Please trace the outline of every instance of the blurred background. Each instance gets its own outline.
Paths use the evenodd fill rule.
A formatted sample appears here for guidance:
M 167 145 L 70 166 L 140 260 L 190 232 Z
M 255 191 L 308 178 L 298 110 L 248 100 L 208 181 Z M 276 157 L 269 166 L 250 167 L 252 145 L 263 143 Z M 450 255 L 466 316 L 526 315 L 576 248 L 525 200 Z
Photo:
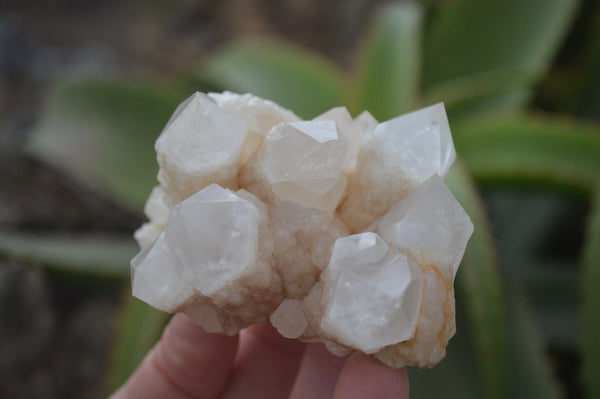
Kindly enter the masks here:
M 345 105 L 355 115 L 367 108 L 381 121 L 432 103 L 445 102 L 459 159 L 446 181 L 477 226 L 457 278 L 457 333 L 449 345 L 447 358 L 433 370 L 410 370 L 412 398 L 458 397 L 463 398 L 600 398 L 600 13 L 599 0 L 425 0 L 421 1 L 315 0 L 240 0 L 20 1 L 0 0 L 0 398 L 101 398 L 121 384 L 157 338 L 168 317 L 129 297 L 129 259 L 138 251 L 131 234 L 144 221 L 143 204 L 157 178 L 153 142 L 178 103 L 196 90 L 249 92 L 273 100 L 309 119 L 337 105 Z

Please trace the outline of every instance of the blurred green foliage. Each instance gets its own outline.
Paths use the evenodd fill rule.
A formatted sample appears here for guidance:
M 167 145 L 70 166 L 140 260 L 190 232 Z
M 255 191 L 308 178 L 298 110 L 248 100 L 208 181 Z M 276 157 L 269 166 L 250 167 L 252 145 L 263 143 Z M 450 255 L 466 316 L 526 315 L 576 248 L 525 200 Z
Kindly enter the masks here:
M 61 83 L 50 95 L 40 123 L 29 146 L 29 150 L 37 156 L 48 161 L 98 187 L 124 206 L 136 212 L 142 211 L 147 196 L 148 188 L 155 184 L 158 169 L 152 143 L 156 133 L 168 118 L 185 93 L 169 87 L 160 88 L 149 83 L 126 81 L 103 82 L 92 80 L 78 80 Z
M 563 114 L 532 113 L 528 108 L 533 94 L 543 81 L 558 50 L 572 28 L 578 0 L 454 0 L 427 9 L 415 2 L 390 3 L 378 12 L 367 37 L 357 54 L 354 71 L 345 72 L 321 56 L 285 43 L 262 41 L 234 43 L 215 53 L 198 73 L 212 87 L 252 93 L 275 101 L 308 119 L 338 105 L 345 105 L 355 114 L 366 108 L 382 120 L 436 101 L 445 101 L 459 158 L 446 181 L 472 218 L 476 227 L 457 277 L 457 335 L 449 345 L 447 359 L 432 370 L 411 370 L 411 397 L 511 398 L 561 398 L 569 388 L 562 385 L 548 357 L 547 347 L 557 345 L 581 357 L 586 397 L 600 397 L 600 289 L 600 126 L 563 115 L 568 111 L 582 117 L 600 119 L 600 83 L 597 72 L 600 58 L 600 28 L 590 40 L 586 82 L 577 89 Z M 156 167 L 153 143 L 177 103 L 185 97 L 180 84 L 163 85 L 82 79 L 60 83 L 48 99 L 44 114 L 29 146 L 35 155 L 78 176 L 128 209 L 139 211 L 155 180 Z M 22 252 L 42 263 L 70 271 L 79 264 L 79 273 L 126 275 L 131 251 L 125 245 L 107 249 L 106 242 L 89 240 L 76 251 L 55 237 L 30 239 L 0 234 L 0 251 L 6 252 L 16 240 L 32 250 Z M 121 384 L 158 337 L 166 316 L 128 297 L 121 313 L 107 389 L 112 389 Z M 582 215 L 591 202 L 587 231 L 582 228 Z M 50 246 L 62 254 L 47 253 Z

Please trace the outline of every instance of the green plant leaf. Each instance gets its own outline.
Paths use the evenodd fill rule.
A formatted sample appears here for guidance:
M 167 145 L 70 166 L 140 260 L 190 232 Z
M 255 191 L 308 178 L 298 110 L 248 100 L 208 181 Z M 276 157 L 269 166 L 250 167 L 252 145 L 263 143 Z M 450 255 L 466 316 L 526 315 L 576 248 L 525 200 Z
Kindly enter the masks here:
M 561 397 L 559 387 L 556 379 L 552 374 L 549 360 L 546 356 L 544 343 L 535 325 L 532 312 L 529 305 L 525 299 L 518 291 L 513 289 L 506 297 L 510 299 L 507 304 L 509 309 L 510 341 L 509 352 L 510 364 L 509 371 L 510 397 L 528 399 L 557 399 Z
M 567 350 L 578 351 L 581 344 L 581 332 L 578 317 L 580 305 L 579 297 L 580 291 L 580 270 L 576 269 L 574 261 L 560 261 L 535 258 L 524 258 L 512 263 L 503 259 L 503 270 L 512 269 L 506 272 L 511 274 L 506 280 L 506 285 L 522 287 L 527 296 L 528 302 L 533 311 L 539 331 L 546 345 Z
M 581 240 L 580 235 L 582 221 L 587 212 L 587 199 L 552 188 L 544 189 L 528 186 L 523 187 L 508 185 L 486 187 L 483 191 L 487 207 L 494 229 L 502 272 L 507 286 L 517 286 L 522 288 L 535 316 L 537 326 L 546 344 L 564 350 L 578 351 L 581 343 L 580 326 L 578 320 L 580 301 L 580 280 L 581 276 L 580 263 Z
M 421 56 L 422 9 L 418 3 L 410 2 L 394 3 L 379 9 L 374 22 L 364 46 L 360 52 L 358 80 L 354 111 L 358 113 L 368 109 L 378 120 L 386 120 L 411 109 L 416 102 L 420 76 Z
M 470 240 L 457 278 L 461 289 L 466 298 L 466 309 L 479 359 L 480 368 L 484 384 L 484 389 L 489 398 L 502 397 L 507 385 L 504 372 L 506 361 L 505 357 L 506 343 L 506 321 L 500 276 L 490 226 L 478 193 L 462 161 L 458 159 L 446 179 L 448 185 L 470 216 L 475 227 L 473 235 Z
M 290 44 L 263 41 L 234 44 L 215 54 L 205 65 L 204 73 L 213 82 L 227 89 L 241 93 L 248 92 L 276 102 L 282 106 L 290 109 L 302 117 L 311 118 L 335 106 L 343 105 L 344 90 L 342 73 L 335 65 L 313 53 Z
M 118 279 L 129 279 L 129 263 L 138 251 L 137 245 L 130 236 L 87 235 L 83 236 L 63 235 L 56 234 L 38 235 L 9 232 L 0 232 L 0 256 L 5 258 L 18 260 L 28 263 L 40 264 L 49 269 L 71 274 Z
M 438 83 L 424 94 L 421 103 L 425 106 L 443 101 L 450 117 L 462 114 L 463 108 L 472 111 L 489 107 L 491 96 L 502 94 L 502 98 L 518 93 L 533 82 L 536 75 L 532 69 L 523 68 L 513 69 L 508 68 L 497 70 L 459 77 Z M 477 103 L 485 99 L 482 105 Z
M 521 259 L 547 255 L 544 250 L 545 242 L 556 240 L 552 237 L 557 231 L 565 232 L 565 224 L 575 220 L 580 217 L 586 204 L 583 199 L 555 189 L 543 189 L 535 187 L 524 187 L 508 185 L 488 187 L 483 191 L 489 213 L 496 232 L 496 237 L 499 243 L 500 256 L 510 264 Z M 549 244 L 556 245 L 556 241 Z M 519 268 L 515 267 L 515 274 Z
M 600 8 L 596 6 L 597 10 L 595 18 L 596 22 L 591 42 L 591 49 L 587 61 L 587 65 L 583 74 L 581 86 L 575 101 L 574 110 L 578 116 L 592 118 L 600 121 L 600 75 L 598 72 L 600 69 Z
M 139 213 L 151 189 L 156 183 L 157 164 L 153 147 L 155 141 L 177 104 L 186 97 L 181 91 L 161 89 L 153 86 L 121 81 L 101 81 L 89 79 L 61 82 L 51 93 L 46 102 L 42 117 L 33 134 L 29 148 L 36 156 L 79 178 L 83 182 L 106 194 L 122 205 Z
M 487 1 L 473 0 L 458 0 L 446 3 L 441 7 L 438 17 L 432 21 L 431 29 L 426 38 L 424 74 L 424 86 L 427 91 L 434 88 L 437 84 L 458 78 L 473 76 L 477 79 L 483 74 L 526 70 L 528 79 L 522 82 L 522 88 L 527 88 L 537 81 L 543 74 L 566 34 L 579 2 L 575 0 L 491 0 Z M 519 96 L 502 101 L 503 105 L 522 106 L 529 96 Z M 521 82 L 522 74 L 516 73 L 515 79 Z
M 594 200 L 590 217 L 584 252 L 583 293 L 582 318 L 583 334 L 583 373 L 586 390 L 590 398 L 600 397 L 600 381 L 598 377 L 600 373 L 600 342 L 598 338 L 600 334 L 600 291 L 597 287 L 600 287 L 600 183 L 596 188 Z
M 454 125 L 453 132 L 455 145 L 473 176 L 480 181 L 534 182 L 551 186 L 567 188 L 589 194 L 600 173 L 600 127 L 583 124 L 557 117 L 522 116 L 501 117 L 495 116 L 472 119 L 467 122 Z
M 138 366 L 152 346 L 157 342 L 161 335 L 163 329 L 170 317 L 169 314 L 156 310 L 145 303 L 131 296 L 129 290 L 127 290 L 125 299 L 118 316 L 116 330 L 110 357 L 106 382 L 107 395 L 112 393 L 124 383 Z

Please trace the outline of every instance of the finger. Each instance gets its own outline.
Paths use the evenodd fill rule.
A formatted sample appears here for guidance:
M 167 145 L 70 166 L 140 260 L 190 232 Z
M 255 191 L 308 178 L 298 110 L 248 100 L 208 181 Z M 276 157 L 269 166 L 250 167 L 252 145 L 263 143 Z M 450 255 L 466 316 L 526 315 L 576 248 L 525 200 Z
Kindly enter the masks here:
M 268 325 L 252 326 L 240 333 L 240 349 L 235 364 L 230 384 L 223 396 L 224 399 L 244 398 L 251 399 L 257 398 L 266 399 L 275 399 L 286 398 L 291 390 L 299 368 L 303 352 L 306 345 L 297 341 L 284 338 L 278 334 L 272 326 Z
M 376 398 L 381 399 L 407 399 L 409 394 L 409 385 L 407 373 L 405 368 L 395 370 L 390 368 L 373 358 L 361 353 L 356 353 L 350 356 L 342 369 L 335 388 L 334 399 Z
M 290 398 L 295 399 L 309 399 L 332 398 L 337 379 L 346 357 L 338 357 L 330 353 L 322 343 L 317 344 L 315 343 L 307 346 Z
M 223 335 L 207 333 L 183 314 L 179 314 L 174 317 L 166 328 L 161 339 L 144 360 L 138 369 L 112 399 L 161 398 L 185 399 L 194 398 L 208 399 L 218 397 L 224 389 L 231 371 L 237 348 L 238 337 L 228 337 Z

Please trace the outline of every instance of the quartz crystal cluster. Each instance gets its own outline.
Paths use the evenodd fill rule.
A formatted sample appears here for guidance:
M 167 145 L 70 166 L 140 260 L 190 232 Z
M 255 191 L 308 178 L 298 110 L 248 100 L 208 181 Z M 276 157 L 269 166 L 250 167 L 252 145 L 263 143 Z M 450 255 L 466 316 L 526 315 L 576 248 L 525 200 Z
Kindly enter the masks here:
M 156 142 L 160 184 L 152 191 L 145 208 L 149 221 L 134 234 L 143 250 L 131 261 L 133 295 L 166 312 L 183 312 L 208 331 L 232 335 L 250 325 L 270 321 L 284 337 L 323 342 L 331 352 L 341 356 L 355 349 L 371 355 L 393 368 L 408 365 L 431 367 L 444 358 L 446 345 L 455 331 L 453 281 L 474 225 L 442 180 L 456 157 L 444 107 L 441 103 L 379 124 L 367 111 L 353 119 L 344 107 L 335 108 L 308 122 L 274 103 L 251 95 L 226 92 L 205 94 L 195 93 L 178 107 Z

